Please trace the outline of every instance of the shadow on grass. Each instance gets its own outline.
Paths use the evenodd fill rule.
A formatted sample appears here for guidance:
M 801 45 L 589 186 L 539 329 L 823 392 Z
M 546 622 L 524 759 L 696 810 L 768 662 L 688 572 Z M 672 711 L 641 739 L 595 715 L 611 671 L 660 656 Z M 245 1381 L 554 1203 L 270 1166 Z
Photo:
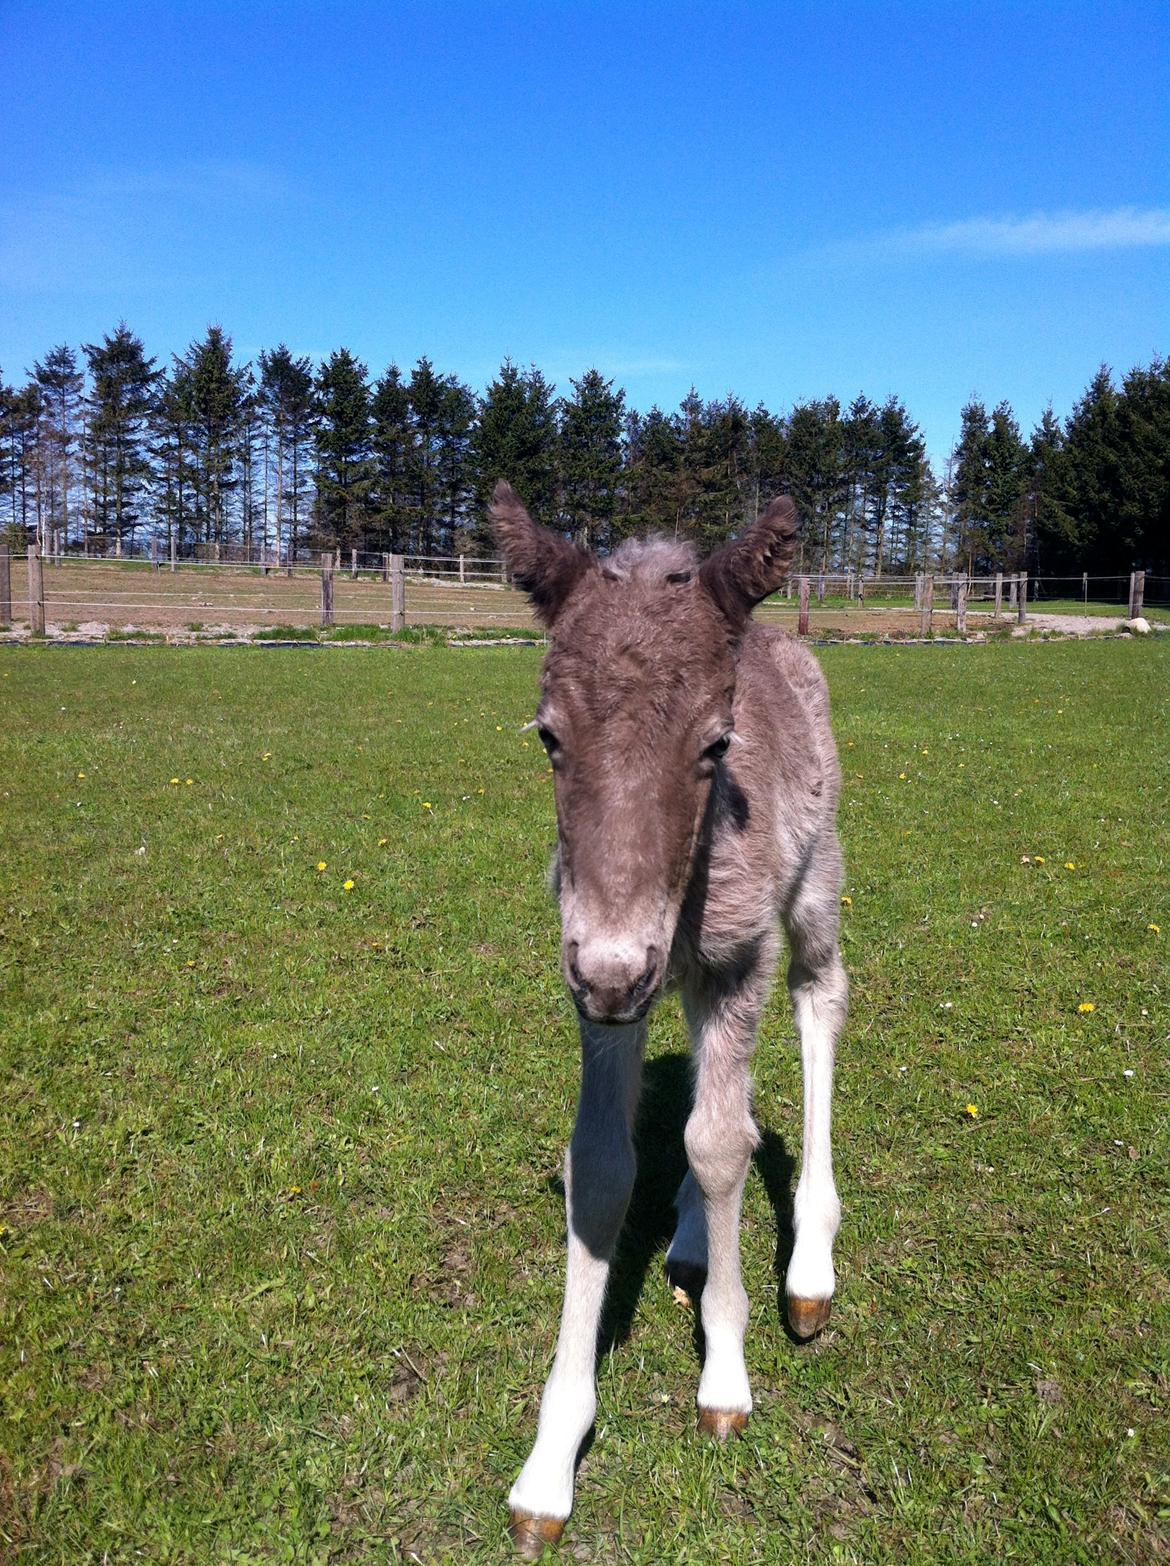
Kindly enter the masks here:
M 643 1288 L 656 1258 L 661 1261 L 675 1228 L 673 1201 L 687 1168 L 682 1135 L 691 1104 L 690 1060 L 681 1052 L 652 1059 L 646 1066 L 636 1133 L 638 1168 L 634 1191 L 612 1269 L 598 1341 L 598 1360 L 628 1338 Z M 793 1185 L 795 1165 L 782 1136 L 761 1127 L 761 1142 L 754 1159 L 774 1214 L 777 1231 L 774 1265 L 781 1320 L 786 1322 L 782 1289 L 793 1242 Z M 704 1347 L 697 1308 L 694 1314 L 695 1347 L 701 1361 Z

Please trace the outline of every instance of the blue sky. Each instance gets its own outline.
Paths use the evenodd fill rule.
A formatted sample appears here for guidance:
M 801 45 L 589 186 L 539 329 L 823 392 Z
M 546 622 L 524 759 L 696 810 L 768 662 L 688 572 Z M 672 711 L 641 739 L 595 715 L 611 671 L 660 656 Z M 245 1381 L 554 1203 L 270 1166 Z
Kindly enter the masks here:
M 142 5 L 0 2 L 0 146 L 0 368 L 11 383 L 54 343 L 92 340 L 124 318 L 164 360 L 220 321 L 245 358 L 281 340 L 317 358 L 344 343 L 378 372 L 392 359 L 407 367 L 422 353 L 482 389 L 504 357 L 538 364 L 563 388 L 591 364 L 619 381 L 634 406 L 675 406 L 693 383 L 708 398 L 731 391 L 779 410 L 811 396 L 901 395 L 938 460 L 949 450 L 967 396 L 1010 400 L 1027 431 L 1049 401 L 1064 416 L 1102 360 L 1120 372 L 1170 347 L 1170 7 L 1148 4 L 542 5 Z

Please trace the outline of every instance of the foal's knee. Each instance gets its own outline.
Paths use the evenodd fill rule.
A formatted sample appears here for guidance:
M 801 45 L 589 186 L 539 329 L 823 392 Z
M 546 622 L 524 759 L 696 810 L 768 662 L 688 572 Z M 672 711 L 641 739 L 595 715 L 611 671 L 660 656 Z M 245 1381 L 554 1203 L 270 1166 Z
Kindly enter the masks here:
M 570 1218 L 574 1234 L 594 1255 L 606 1255 L 611 1250 L 623 1222 L 635 1180 L 636 1162 L 633 1147 L 628 1142 L 601 1146 L 594 1143 L 581 1143 L 575 1137 L 566 1157 L 566 1185 L 569 1195 Z
M 696 1113 L 691 1115 L 685 1130 L 684 1139 L 689 1165 L 706 1199 L 730 1195 L 743 1184 L 752 1154 L 759 1142 L 759 1133 L 750 1116 L 737 1123 L 713 1121 Z

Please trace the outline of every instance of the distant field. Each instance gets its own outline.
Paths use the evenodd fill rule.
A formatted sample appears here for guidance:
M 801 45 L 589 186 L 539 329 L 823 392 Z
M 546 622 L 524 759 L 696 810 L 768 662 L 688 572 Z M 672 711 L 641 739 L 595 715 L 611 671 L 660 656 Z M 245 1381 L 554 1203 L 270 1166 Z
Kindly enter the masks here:
M 555 830 L 544 754 L 521 725 L 531 716 L 540 655 L 529 650 L 1 649 L 0 1013 L 0 1560 L 38 1564 L 492 1562 L 505 1558 L 505 1493 L 526 1452 L 554 1339 L 562 1276 L 560 1162 L 576 1095 L 577 1050 L 543 870 Z M 680 1155 L 687 1065 L 677 1005 L 664 1005 L 652 1026 L 637 1193 L 613 1288 L 597 1425 L 561 1558 L 605 1563 L 1156 1562 L 1170 1552 L 1170 1203 L 1167 943 L 1170 939 L 1170 645 L 1114 642 L 824 650 L 846 778 L 841 818 L 848 865 L 843 944 L 854 993 L 838 1074 L 839 1291 L 830 1332 L 808 1347 L 788 1340 L 777 1308 L 801 1119 L 794 1032 L 782 997 L 766 1013 L 756 1075 L 763 1144 L 745 1198 L 744 1269 L 753 1306 L 746 1348 L 758 1406 L 744 1442 L 713 1450 L 694 1435 L 697 1350 L 660 1273 Z

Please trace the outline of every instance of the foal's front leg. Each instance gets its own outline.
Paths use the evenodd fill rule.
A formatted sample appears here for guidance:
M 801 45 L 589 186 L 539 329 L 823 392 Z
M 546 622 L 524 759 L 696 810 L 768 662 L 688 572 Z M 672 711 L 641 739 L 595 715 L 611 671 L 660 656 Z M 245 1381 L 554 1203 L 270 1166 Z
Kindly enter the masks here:
M 706 1278 L 701 1297 L 701 1317 L 705 1342 L 705 1359 L 698 1392 L 699 1423 L 702 1430 L 721 1439 L 745 1429 L 753 1403 L 742 1349 L 749 1307 L 740 1272 L 740 1220 L 743 1189 L 750 1161 L 759 1138 L 752 1114 L 749 1066 L 771 969 L 764 964 L 733 989 L 703 991 L 683 996 L 695 1054 L 695 1101 L 685 1132 L 685 1145 L 694 1182 L 701 1194 L 706 1233 Z M 680 1226 L 687 1222 L 686 1208 L 680 1212 Z
M 545 1543 L 558 1539 L 572 1506 L 576 1455 L 593 1422 L 596 1407 L 595 1366 L 598 1329 L 614 1246 L 625 1216 L 636 1173 L 632 1132 L 639 1091 L 646 1025 L 596 1026 L 581 1022 L 582 1084 L 576 1121 L 565 1165 L 568 1255 L 564 1302 L 555 1361 L 543 1394 L 536 1443 L 509 1496 L 513 1538 L 521 1552 L 535 1558 Z

